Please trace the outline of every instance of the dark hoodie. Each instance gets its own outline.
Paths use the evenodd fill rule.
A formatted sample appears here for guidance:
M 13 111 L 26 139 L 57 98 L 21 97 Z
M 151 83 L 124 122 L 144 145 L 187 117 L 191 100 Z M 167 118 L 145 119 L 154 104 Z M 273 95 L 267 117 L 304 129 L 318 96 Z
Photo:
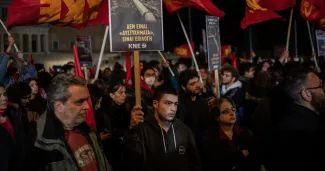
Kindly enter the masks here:
M 196 171 L 201 170 L 200 162 L 198 154 L 193 136 L 191 132 L 182 122 L 177 119 L 173 121 L 167 133 L 160 127 L 154 116 L 148 116 L 145 120 L 143 124 L 139 125 L 137 129 L 130 130 L 125 137 L 127 152 L 128 161 L 132 162 L 131 166 L 134 171 L 180 171 Z

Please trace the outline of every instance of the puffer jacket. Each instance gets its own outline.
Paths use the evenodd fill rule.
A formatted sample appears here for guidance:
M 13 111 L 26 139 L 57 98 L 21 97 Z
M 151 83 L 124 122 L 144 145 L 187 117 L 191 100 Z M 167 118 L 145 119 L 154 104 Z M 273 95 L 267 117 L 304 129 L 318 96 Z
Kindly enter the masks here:
M 77 162 L 66 141 L 64 137 L 64 130 L 62 125 L 53 113 L 44 113 L 39 119 L 37 126 L 38 133 L 33 152 L 30 158 L 29 164 L 31 162 L 30 168 L 27 170 L 34 171 L 40 171 L 38 170 L 47 171 L 80 171 Z M 83 134 L 86 138 L 94 151 L 97 162 L 98 171 L 113 171 L 110 165 L 103 154 L 101 148 L 99 147 L 96 134 L 92 130 L 85 122 L 77 127 Z

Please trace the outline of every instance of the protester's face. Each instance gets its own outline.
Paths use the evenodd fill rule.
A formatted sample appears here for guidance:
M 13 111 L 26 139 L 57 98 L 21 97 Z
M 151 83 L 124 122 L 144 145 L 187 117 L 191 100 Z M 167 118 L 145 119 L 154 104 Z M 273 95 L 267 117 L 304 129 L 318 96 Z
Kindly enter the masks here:
M 183 88 L 186 92 L 188 94 L 191 96 L 195 96 L 199 94 L 200 94 L 201 90 L 200 85 L 199 78 L 195 77 L 195 78 L 189 80 L 187 85 L 185 89 L 183 86 Z
M 158 101 L 154 100 L 153 105 L 154 107 L 157 112 L 159 118 L 163 121 L 171 121 L 175 118 L 177 110 L 178 100 L 178 96 L 170 94 L 166 94 Z
M 270 69 L 270 64 L 267 62 L 265 62 L 262 67 L 262 71 L 268 71 L 269 67 Z
M 312 96 L 311 102 L 310 102 L 313 107 L 319 112 L 325 112 L 325 98 L 324 87 L 322 82 L 318 77 L 317 75 L 313 73 L 309 73 L 308 76 L 308 83 L 307 81 L 308 87 L 306 88 L 310 88 L 307 90 L 310 91 Z
M 203 80 L 206 80 L 208 76 L 208 73 L 207 69 L 200 69 L 201 76 Z
M 222 74 L 222 84 L 225 85 L 232 83 L 234 81 L 234 77 L 233 77 L 231 72 L 224 71 Z
M 28 105 L 29 101 L 29 100 L 31 96 L 30 95 L 25 97 L 24 97 L 20 99 L 20 102 L 22 107 L 26 107 Z
M 115 92 L 110 94 L 110 95 L 113 100 L 117 105 L 121 105 L 125 103 L 126 101 L 126 88 L 124 86 L 120 86 L 120 88 Z
M 186 66 L 183 64 L 179 64 L 177 68 L 178 72 L 180 73 L 185 70 L 187 70 L 187 66 Z
M 29 83 L 30 89 L 31 87 L 32 93 L 33 95 L 37 95 L 39 91 L 39 89 L 37 84 L 35 80 L 33 80 Z
M 8 99 L 7 94 L 5 88 L 1 87 L 0 88 L 0 110 L 6 110 L 8 106 Z
M 154 69 L 156 80 L 159 78 L 160 73 L 158 69 L 154 68 Z
M 105 78 L 106 77 L 110 77 L 111 73 L 111 71 L 107 69 L 106 69 L 104 73 Z
M 62 104 L 62 102 L 56 102 L 55 105 L 55 111 L 57 116 L 65 126 L 66 128 L 71 129 L 79 125 L 85 121 L 86 114 L 89 107 L 87 101 L 89 97 L 88 92 L 86 87 L 82 86 L 71 86 L 68 88 L 68 92 L 69 92 L 71 96 L 67 101 L 66 103 Z
M 156 81 L 156 77 L 155 72 L 153 69 L 147 69 L 149 70 L 145 71 L 143 78 L 143 79 L 148 86 L 150 86 L 154 85 L 155 81 Z
M 221 124 L 225 124 L 229 125 L 237 123 L 236 122 L 236 118 L 234 105 L 233 107 L 232 104 L 227 101 L 226 101 L 222 103 L 220 107 L 220 115 L 217 119 Z
M 95 106 L 95 111 L 101 108 L 102 96 L 97 102 Z
M 252 66 L 248 72 L 245 72 L 245 76 L 248 78 L 254 78 L 255 70 Z

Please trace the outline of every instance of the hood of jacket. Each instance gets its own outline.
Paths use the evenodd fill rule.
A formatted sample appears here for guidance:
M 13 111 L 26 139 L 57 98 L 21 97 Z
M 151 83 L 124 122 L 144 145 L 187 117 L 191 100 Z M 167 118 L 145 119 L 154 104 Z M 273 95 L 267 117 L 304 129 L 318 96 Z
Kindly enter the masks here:
M 222 85 L 222 89 L 221 92 L 222 90 L 221 94 L 225 94 L 229 91 L 236 88 L 241 88 L 242 87 L 242 83 L 238 80 L 235 82 L 233 83 L 235 84 L 233 84 L 227 88 L 226 87 L 225 85 Z

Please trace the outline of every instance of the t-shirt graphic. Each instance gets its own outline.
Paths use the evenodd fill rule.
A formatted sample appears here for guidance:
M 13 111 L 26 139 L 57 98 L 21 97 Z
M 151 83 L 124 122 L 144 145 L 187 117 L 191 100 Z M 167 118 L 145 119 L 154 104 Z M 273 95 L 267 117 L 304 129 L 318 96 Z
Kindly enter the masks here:
M 87 140 L 80 132 L 76 130 L 71 130 L 73 131 L 66 131 L 65 134 L 66 139 L 73 153 L 76 160 L 81 171 L 98 171 L 97 163 L 96 158 L 94 152 L 92 148 L 89 144 Z

